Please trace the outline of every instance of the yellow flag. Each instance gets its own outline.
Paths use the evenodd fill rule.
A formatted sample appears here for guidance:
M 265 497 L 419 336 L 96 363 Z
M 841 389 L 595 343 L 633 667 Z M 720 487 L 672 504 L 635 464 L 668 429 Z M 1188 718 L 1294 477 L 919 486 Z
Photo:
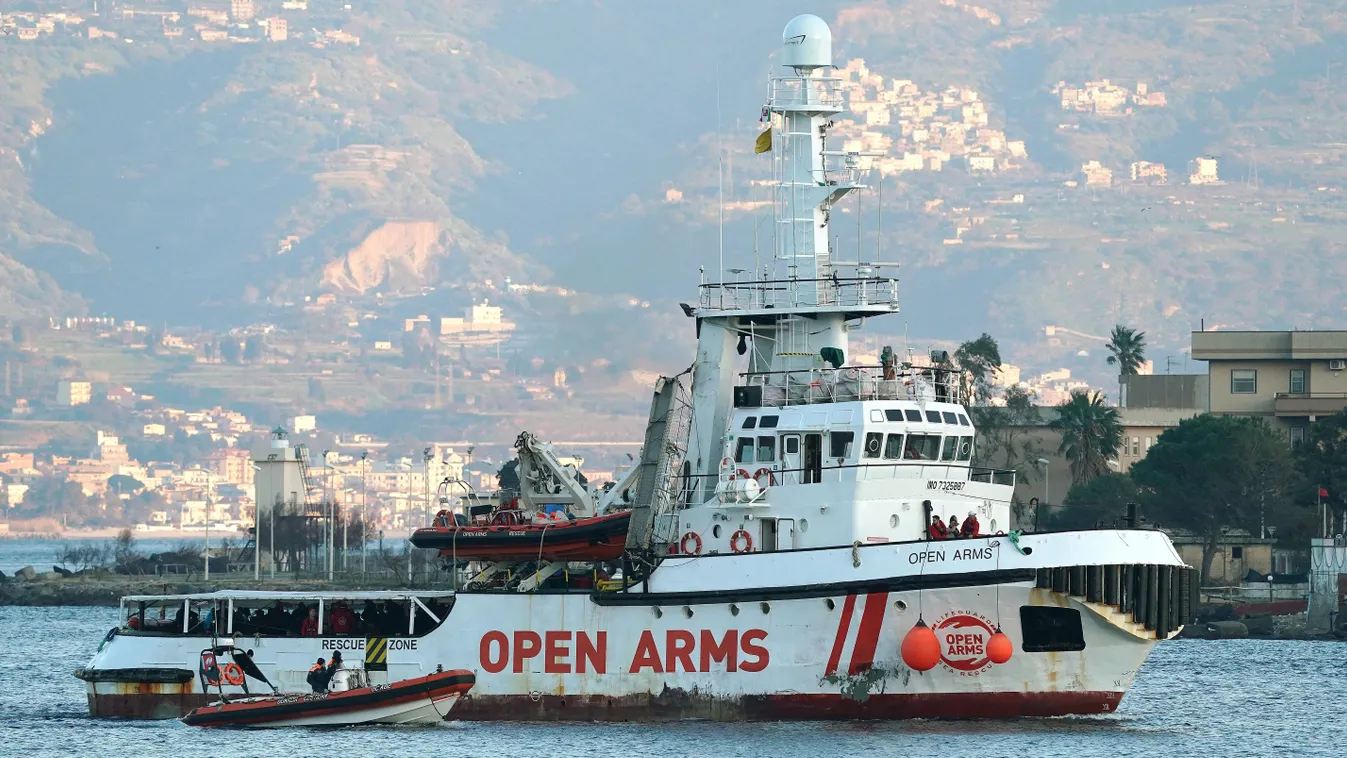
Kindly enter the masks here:
M 772 129 L 770 128 L 759 134 L 756 140 L 754 150 L 755 154 L 770 152 L 772 148 Z

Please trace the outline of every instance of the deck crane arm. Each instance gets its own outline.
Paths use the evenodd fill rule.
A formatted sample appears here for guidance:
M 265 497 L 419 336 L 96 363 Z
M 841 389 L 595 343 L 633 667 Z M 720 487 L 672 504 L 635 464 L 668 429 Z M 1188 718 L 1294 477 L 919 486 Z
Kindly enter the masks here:
M 565 504 L 575 517 L 594 516 L 596 505 L 595 499 L 586 486 L 580 482 L 575 467 L 563 464 L 554 453 L 550 444 L 540 441 L 531 433 L 526 431 L 521 433 L 515 444 L 519 465 L 518 469 L 521 497 L 530 510 L 540 510 L 546 504 Z

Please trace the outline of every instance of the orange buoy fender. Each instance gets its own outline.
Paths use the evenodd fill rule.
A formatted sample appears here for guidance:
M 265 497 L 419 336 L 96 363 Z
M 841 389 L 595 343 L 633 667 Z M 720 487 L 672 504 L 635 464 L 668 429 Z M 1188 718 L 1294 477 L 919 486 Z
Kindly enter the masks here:
M 989 639 L 986 646 L 987 659 L 996 664 L 1003 664 L 1011 659 L 1013 652 L 1013 644 L 1009 637 L 1000 630 L 999 626 Z
M 905 636 L 901 645 L 901 656 L 904 662 L 911 668 L 918 671 L 927 671 L 933 669 L 939 661 L 941 656 L 940 643 L 934 631 L 926 625 L 923 619 L 919 617 L 917 623 Z

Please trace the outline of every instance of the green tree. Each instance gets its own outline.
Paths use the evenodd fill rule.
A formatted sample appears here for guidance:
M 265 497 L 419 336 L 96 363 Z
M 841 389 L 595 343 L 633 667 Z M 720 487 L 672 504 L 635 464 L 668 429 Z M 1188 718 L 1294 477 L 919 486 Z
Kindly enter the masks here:
M 316 377 L 309 377 L 307 391 L 309 400 L 318 403 L 326 402 L 326 396 L 324 387 L 322 381 Z
M 980 466 L 1014 471 L 1019 481 L 1034 481 L 1040 473 L 1033 463 L 1044 453 L 1037 431 L 1044 425 L 1039 410 L 1034 404 L 1035 395 L 1022 386 L 1016 385 L 1006 389 L 1003 406 L 976 406 L 969 409 L 977 431 L 975 462 Z M 1017 498 L 1013 503 L 1017 518 L 1023 519 L 1022 504 Z
M 511 459 L 503 464 L 499 470 L 497 476 L 498 487 L 502 490 L 518 490 L 520 485 L 518 474 L 518 459 Z
M 1153 520 L 1192 530 L 1202 541 L 1201 581 L 1209 584 L 1212 560 L 1220 539 L 1228 528 L 1244 528 L 1255 534 L 1266 515 L 1286 510 L 1300 482 L 1286 439 L 1262 418 L 1203 415 L 1182 421 L 1177 427 L 1165 430 L 1144 459 L 1133 465 L 1130 474 L 1146 493 L 1146 507 Z
M 1072 392 L 1070 398 L 1057 406 L 1058 416 L 1050 423 L 1050 427 L 1059 431 L 1062 439 L 1057 452 L 1066 456 L 1070 464 L 1073 485 L 1080 484 L 1109 471 L 1108 461 L 1115 459 L 1122 444 L 1123 432 L 1117 408 L 1106 405 L 1101 392 L 1090 393 L 1078 390 Z
M 107 481 L 108 486 L 111 491 L 118 495 L 124 494 L 129 495 L 134 494 L 144 489 L 144 484 L 133 477 L 121 474 L 113 474 Z
M 230 363 L 238 363 L 242 356 L 242 351 L 241 346 L 238 340 L 230 336 L 226 336 L 222 338 L 220 345 L 220 355 L 223 361 Z
M 1072 485 L 1063 502 L 1064 507 L 1051 509 L 1049 520 L 1051 527 L 1057 530 L 1090 528 L 1100 522 L 1111 523 L 1125 512 L 1127 504 L 1141 502 L 1141 490 L 1129 475 L 1115 472 L 1108 472 L 1080 484 Z
M 1145 333 L 1120 324 L 1114 327 L 1106 347 L 1110 354 L 1106 359 L 1106 364 L 1119 367 L 1119 388 L 1118 405 L 1122 404 L 1122 377 L 1135 376 L 1145 359 Z
M 1321 536 L 1322 516 L 1314 507 L 1320 502 L 1318 491 L 1321 487 L 1327 494 L 1322 499 L 1327 505 L 1332 516 L 1336 518 L 1347 504 L 1347 409 L 1334 415 L 1321 417 L 1308 427 L 1303 441 L 1294 446 L 1292 453 L 1298 470 L 1304 480 L 1305 488 L 1297 500 L 1304 508 L 1314 510 L 1309 514 L 1279 514 L 1277 539 L 1299 546 L 1306 544 L 1305 539 Z M 1312 516 L 1309 530 L 1304 529 L 1307 515 Z
M 988 333 L 984 333 L 978 338 L 962 343 L 954 353 L 954 357 L 958 364 L 973 379 L 973 397 L 975 405 L 986 406 L 990 400 L 992 393 L 991 381 L 1002 365 L 998 343 Z
M 245 362 L 252 363 L 258 363 L 263 359 L 266 349 L 265 339 L 263 335 L 257 334 L 248 336 L 244 344 L 242 357 Z

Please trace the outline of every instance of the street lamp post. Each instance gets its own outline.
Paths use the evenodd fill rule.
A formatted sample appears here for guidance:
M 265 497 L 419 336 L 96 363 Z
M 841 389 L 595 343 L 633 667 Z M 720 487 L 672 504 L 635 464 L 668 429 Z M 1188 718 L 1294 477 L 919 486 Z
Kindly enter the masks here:
M 210 532 L 211 508 L 213 493 L 213 473 L 207 473 L 207 493 L 205 507 L 205 536 L 204 559 L 204 581 L 209 582 L 210 578 Z
M 361 563 L 362 581 L 366 579 L 367 569 L 367 554 L 368 548 L 367 529 L 368 523 L 367 488 L 368 452 L 362 452 L 361 457 L 361 504 L 362 526 L 361 537 L 362 559 Z
M 327 534 L 328 582 L 332 581 L 334 577 L 334 571 L 335 503 L 332 495 L 331 478 L 332 467 L 329 460 L 331 450 L 323 450 L 323 457 L 325 498 L 327 502 Z
M 254 581 L 260 581 L 260 498 L 256 497 L 258 490 L 256 482 L 257 474 L 261 472 L 261 468 L 253 464 L 254 479 Z

